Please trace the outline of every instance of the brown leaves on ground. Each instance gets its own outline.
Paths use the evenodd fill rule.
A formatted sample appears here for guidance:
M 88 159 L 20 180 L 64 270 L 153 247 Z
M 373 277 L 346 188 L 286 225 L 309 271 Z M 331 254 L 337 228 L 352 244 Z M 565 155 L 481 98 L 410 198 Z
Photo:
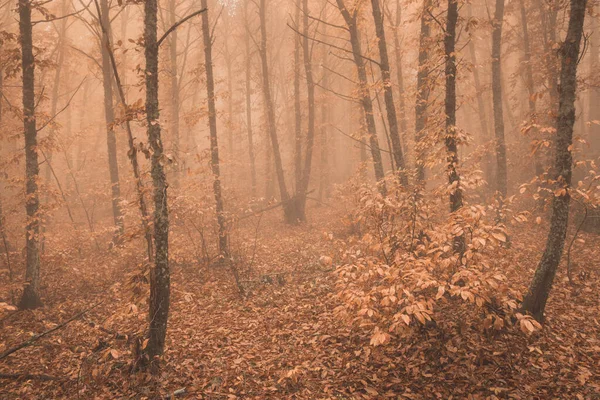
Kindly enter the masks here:
M 0 362 L 0 374 L 46 374 L 60 380 L 1 380 L 0 397 L 10 399 L 84 398 L 89 399 L 142 398 L 165 398 L 177 391 L 177 398 L 202 399 L 298 399 L 403 398 L 410 399 L 451 398 L 594 398 L 600 394 L 600 354 L 596 259 L 593 251 L 600 243 L 597 237 L 585 235 L 586 247 L 577 254 L 586 277 L 575 290 L 566 284 L 564 274 L 559 274 L 547 311 L 548 321 L 541 331 L 529 317 L 520 315 L 507 327 L 503 318 L 480 319 L 481 309 L 437 286 L 432 289 L 437 302 L 435 309 L 414 310 L 414 318 L 433 319 L 435 323 L 413 324 L 410 318 L 399 317 L 405 329 L 394 335 L 381 328 L 374 337 L 371 330 L 353 327 L 333 312 L 340 304 L 334 293 L 339 279 L 329 266 L 338 266 L 340 251 L 334 238 L 346 238 L 348 228 L 340 224 L 341 214 L 320 209 L 312 217 L 314 226 L 288 227 L 278 222 L 278 215 L 271 215 L 262 232 L 254 267 L 245 283 L 252 293 L 242 301 L 227 269 L 202 269 L 193 265 L 173 264 L 172 295 L 167 348 L 162 371 L 157 377 L 130 372 L 130 365 L 146 325 L 145 304 L 132 305 L 127 276 L 137 271 L 135 266 L 114 262 L 92 268 L 82 265 L 69 267 L 53 264 L 44 272 L 46 307 L 35 311 L 18 312 L 2 306 L 0 350 L 6 349 L 66 319 L 102 297 L 106 303 L 79 320 Z M 523 291 L 537 262 L 545 230 L 534 224 L 511 238 L 512 247 L 497 249 L 496 260 L 503 266 L 509 285 Z M 286 281 L 260 279 L 273 273 L 284 274 Z M 484 329 L 483 323 L 499 329 Z M 386 291 L 386 297 L 397 295 Z

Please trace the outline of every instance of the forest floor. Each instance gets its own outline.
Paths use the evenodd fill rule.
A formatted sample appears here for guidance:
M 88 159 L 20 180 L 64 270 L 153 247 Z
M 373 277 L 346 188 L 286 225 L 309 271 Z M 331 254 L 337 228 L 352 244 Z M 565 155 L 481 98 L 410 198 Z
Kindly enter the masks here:
M 241 276 L 249 295 L 242 300 L 229 270 L 174 264 L 172 268 L 172 294 L 165 363 L 159 376 L 130 372 L 134 338 L 146 328 L 145 312 L 131 303 L 131 285 L 127 283 L 136 267 L 113 261 L 97 265 L 91 260 L 68 266 L 55 259 L 43 273 L 45 307 L 34 311 L 7 311 L 0 321 L 0 353 L 37 333 L 45 331 L 100 300 L 104 302 L 77 320 L 0 361 L 0 374 L 44 374 L 47 380 L 0 376 L 0 399 L 57 399 L 174 398 L 205 399 L 271 399 L 490 398 L 542 399 L 557 398 L 600 399 L 600 330 L 598 238 L 585 235 L 586 245 L 578 245 L 578 271 L 586 273 L 577 289 L 570 288 L 562 271 L 558 276 L 547 310 L 548 320 L 542 331 L 527 336 L 514 328 L 491 335 L 468 323 L 468 311 L 449 299 L 436 314 L 437 326 L 414 328 L 414 334 L 377 347 L 369 346 L 369 336 L 338 319 L 334 311 L 337 306 L 335 266 L 339 243 L 329 238 L 346 238 L 349 232 L 342 222 L 344 212 L 323 207 L 312 209 L 309 224 L 293 227 L 283 225 L 278 211 L 264 216 L 251 273 Z M 516 232 L 511 248 L 498 255 L 517 273 L 508 274 L 511 284 L 524 289 L 540 256 L 546 227 L 540 226 L 537 232 Z M 333 257 L 333 266 L 318 262 L 321 256 Z M 252 239 L 251 228 L 245 234 Z

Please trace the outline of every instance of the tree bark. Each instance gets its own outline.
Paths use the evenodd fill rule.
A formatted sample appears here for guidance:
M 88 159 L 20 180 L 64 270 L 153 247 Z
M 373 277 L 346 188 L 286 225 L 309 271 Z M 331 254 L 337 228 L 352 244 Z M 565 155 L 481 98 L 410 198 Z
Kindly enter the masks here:
M 425 177 L 425 151 L 423 141 L 424 130 L 427 122 L 427 113 L 430 90 L 430 86 L 428 81 L 429 71 L 428 60 L 430 33 L 430 20 L 428 12 L 431 5 L 431 0 L 424 0 L 423 8 L 421 16 L 421 21 L 419 45 L 418 64 L 415 111 L 415 148 L 416 178 L 418 182 L 424 183 Z
M 26 276 L 27 284 L 24 289 L 19 305 L 20 309 L 32 309 L 43 305 L 39 296 L 40 278 L 40 268 L 39 245 L 40 225 L 38 183 L 39 169 L 37 143 L 37 134 L 35 110 L 35 84 L 34 75 L 35 63 L 33 53 L 31 14 L 31 0 L 18 0 L 20 41 L 22 54 L 22 75 L 23 85 L 22 90 L 23 116 L 25 143 L 26 171 L 26 212 L 27 216 L 26 231 Z
M 600 123 L 590 121 L 600 121 L 600 89 L 596 87 L 589 89 L 588 108 L 588 116 L 587 120 L 589 121 L 588 140 L 590 142 L 591 156 L 596 160 L 600 155 Z M 599 49 L 600 41 L 598 37 L 600 34 L 597 16 L 592 16 L 590 30 L 592 33 L 589 44 L 589 57 L 590 75 L 595 74 L 600 70 L 599 55 Z M 595 7 L 593 11 L 597 11 L 597 7 Z
M 450 190 L 450 209 L 451 213 L 455 213 L 463 207 L 462 189 L 460 186 L 460 178 L 457 169 L 459 163 L 456 134 L 457 133 L 456 118 L 456 75 L 457 71 L 456 64 L 455 44 L 456 40 L 456 28 L 458 17 L 458 7 L 457 0 L 448 0 L 447 21 L 444 41 L 445 57 L 445 83 L 446 93 L 445 98 L 446 132 L 445 143 L 447 154 L 447 172 Z M 462 256 L 465 250 L 465 238 L 463 234 L 454 238 L 454 252 Z
M 343 0 L 336 0 L 337 5 L 346 23 L 349 32 L 354 62 L 357 69 L 357 73 L 359 81 L 359 90 L 360 102 L 364 110 L 367 129 L 367 133 L 369 137 L 369 143 L 374 166 L 375 177 L 379 191 L 384 196 L 388 193 L 384 179 L 384 171 L 381 153 L 378 140 L 373 110 L 373 105 L 371 97 L 367 78 L 365 62 L 362 53 L 357 22 L 357 17 L 358 7 L 351 12 L 346 7 Z
M 115 121 L 113 103 L 113 76 L 111 72 L 110 58 L 108 53 L 112 42 L 111 38 L 112 34 L 110 22 L 109 8 L 107 0 L 100 1 L 102 27 L 101 46 L 102 73 L 103 81 L 104 108 L 106 127 L 109 169 L 111 188 L 111 198 L 114 224 L 116 228 L 116 232 L 115 242 L 122 235 L 124 230 L 123 217 L 120 205 L 120 192 L 119 171 L 117 155 L 117 144 L 114 126 Z
M 575 117 L 575 106 L 577 83 L 577 64 L 580 54 L 580 48 L 586 9 L 586 0 L 570 0 L 570 15 L 566 38 L 560 50 L 561 60 L 559 99 L 554 167 L 553 179 L 561 186 L 556 189 L 552 202 L 552 215 L 545 249 L 522 305 L 523 310 L 532 314 L 538 321 L 542 321 L 544 317 L 544 311 L 563 251 L 568 224 L 570 196 L 569 192 L 572 174 L 572 155 L 571 150 Z
M 150 299 L 148 343 L 145 349 L 151 363 L 155 363 L 155 357 L 162 355 L 164 351 L 170 300 L 170 276 L 168 254 L 169 222 L 167 198 L 167 184 L 163 165 L 165 159 L 161 137 L 161 128 L 159 118 L 158 85 L 158 58 L 157 31 L 157 0 L 147 0 L 144 4 L 144 31 L 146 67 L 145 72 L 146 100 L 146 117 L 148 142 L 152 153 L 151 158 L 151 173 L 154 189 L 154 229 L 155 257 L 150 279 Z
M 208 111 L 208 118 L 210 139 L 211 157 L 211 167 L 213 175 L 213 189 L 216 205 L 220 255 L 223 260 L 228 260 L 230 256 L 228 242 L 228 236 L 224 211 L 224 205 L 222 195 L 220 176 L 219 153 L 217 133 L 217 117 L 215 101 L 215 92 L 214 77 L 212 59 L 212 40 L 208 15 L 208 11 L 202 14 L 202 30 L 204 49 L 206 78 Z M 201 8 L 208 9 L 208 0 L 201 0 Z
M 391 139 L 395 164 L 398 171 L 400 182 L 403 186 L 408 186 L 408 177 L 406 173 L 405 164 L 401 141 L 399 131 L 395 105 L 393 95 L 393 89 L 391 81 L 390 69 L 384 25 L 384 19 L 379 0 L 371 0 L 372 10 L 379 50 L 380 58 L 380 67 L 381 71 L 384 95 L 384 100 L 386 109 L 389 128 L 389 135 Z
M 497 164 L 496 175 L 496 189 L 501 197 L 501 202 L 507 196 L 507 169 L 506 152 L 502 98 L 501 50 L 502 38 L 502 31 L 504 15 L 504 0 L 496 0 L 492 37 L 492 87 L 494 118 L 495 142 L 496 160 Z

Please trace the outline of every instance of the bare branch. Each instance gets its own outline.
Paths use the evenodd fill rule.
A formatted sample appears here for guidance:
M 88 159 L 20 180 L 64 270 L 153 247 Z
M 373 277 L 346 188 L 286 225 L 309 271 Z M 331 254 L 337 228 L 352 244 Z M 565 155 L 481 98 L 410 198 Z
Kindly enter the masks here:
M 208 10 L 206 8 L 197 11 L 185 17 L 170 27 L 160 38 L 157 42 L 156 47 L 160 47 L 161 43 L 167 38 L 170 33 L 179 27 L 179 26 L 195 16 L 196 16 Z

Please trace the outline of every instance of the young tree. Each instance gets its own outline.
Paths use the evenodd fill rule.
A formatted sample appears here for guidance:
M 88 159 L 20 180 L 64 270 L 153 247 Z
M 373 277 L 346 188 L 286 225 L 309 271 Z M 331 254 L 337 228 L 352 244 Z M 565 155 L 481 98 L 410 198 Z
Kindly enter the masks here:
M 398 125 L 398 121 L 396 113 L 396 109 L 393 96 L 393 88 L 391 82 L 390 69 L 385 32 L 384 25 L 384 19 L 379 0 L 371 0 L 372 10 L 380 56 L 379 66 L 381 71 L 385 105 L 387 113 L 387 117 L 389 128 L 389 134 L 391 139 L 393 150 L 392 152 L 396 167 L 398 171 L 401 184 L 405 186 L 408 184 L 408 178 L 405 169 L 405 165 Z
M 220 256 L 227 261 L 230 256 L 228 244 L 228 236 L 225 219 L 220 177 L 219 152 L 217 133 L 217 117 L 215 101 L 215 90 L 212 57 L 212 40 L 208 15 L 208 11 L 202 14 L 202 32 L 204 48 L 208 110 L 208 119 L 210 140 L 211 158 L 211 165 L 213 176 L 213 189 L 216 205 L 216 210 L 218 226 L 219 246 Z M 208 4 L 207 0 L 201 0 L 201 6 L 204 10 L 208 8 Z
M 178 59 L 178 34 L 176 29 L 169 36 L 169 77 L 170 82 L 169 86 L 170 90 L 170 122 L 169 126 L 170 130 L 170 134 L 173 141 L 173 155 L 176 163 L 180 163 L 180 134 L 179 130 L 180 108 L 180 91 Z M 168 0 L 168 17 L 169 23 L 172 27 L 176 22 L 176 16 L 177 4 L 176 0 Z M 178 187 L 179 177 L 179 168 L 175 167 L 173 177 L 175 187 Z
M 33 44 L 31 14 L 31 0 L 19 0 L 18 4 L 19 18 L 19 28 L 22 59 L 22 95 L 26 166 L 26 211 L 27 215 L 26 234 L 26 276 L 27 284 L 24 289 L 19 305 L 20 309 L 31 309 L 43 305 L 39 295 L 40 279 L 40 267 L 39 246 L 40 224 L 38 186 L 39 168 L 37 148 L 37 134 L 35 110 L 35 81 L 34 76 L 35 62 L 33 54 Z
M 302 44 L 300 35 L 296 35 L 294 38 L 294 79 L 293 83 L 294 89 L 294 145 L 294 172 L 296 188 L 301 187 L 302 173 L 302 119 L 300 85 L 301 53 Z M 301 7 L 298 0 L 295 4 L 295 13 L 294 22 L 295 26 L 299 27 L 300 21 L 300 15 Z
M 274 160 L 275 170 L 280 191 L 280 196 L 284 212 L 284 217 L 287 223 L 296 223 L 298 219 L 297 217 L 295 204 L 291 199 L 287 190 L 280 149 L 277 133 L 274 104 L 272 97 L 268 61 L 267 33 L 266 14 L 266 0 L 259 0 L 260 35 L 259 52 L 261 62 L 263 94 L 267 115 L 267 128 L 271 143 L 271 154 Z M 267 165 L 271 165 L 270 161 Z
M 104 110 L 106 127 L 108 154 L 109 171 L 111 186 L 112 207 L 114 224 L 117 229 L 116 236 L 121 236 L 124 229 L 122 212 L 120 208 L 120 195 L 119 170 L 117 154 L 117 145 L 116 136 L 114 128 L 115 122 L 113 102 L 113 75 L 111 69 L 110 55 L 112 39 L 112 33 L 110 20 L 108 0 L 100 0 L 100 7 L 101 15 L 99 16 L 102 28 L 100 44 L 101 48 L 102 72 L 102 79 L 104 99 Z
M 244 46 L 245 44 L 245 93 L 246 119 L 248 143 L 248 148 L 250 163 L 251 189 L 252 197 L 256 197 L 257 193 L 256 162 L 255 157 L 254 142 L 252 124 L 252 101 L 251 103 L 252 91 L 251 71 L 252 63 L 252 55 L 250 45 L 250 36 L 247 32 L 245 36 Z M 246 1 L 244 5 L 244 13 L 246 28 L 249 24 L 248 19 L 248 2 Z
M 169 222 L 167 198 L 167 183 L 163 165 L 165 161 L 161 136 L 161 128 L 159 118 L 158 83 L 158 54 L 159 46 L 157 38 L 157 0 L 147 0 L 144 4 L 144 28 L 145 56 L 146 116 L 148 143 L 151 150 L 151 173 L 154 189 L 154 237 L 155 251 L 154 264 L 151 270 L 150 283 L 149 331 L 148 336 L 149 340 L 145 350 L 151 363 L 155 363 L 155 357 L 163 355 L 164 349 L 170 301 L 170 276 L 168 256 Z
M 462 189 L 460 186 L 460 178 L 457 169 L 459 163 L 457 143 L 456 108 L 456 75 L 457 71 L 455 46 L 456 42 L 456 29 L 458 17 L 458 0 L 448 0 L 447 20 L 444 40 L 445 60 L 445 106 L 446 122 L 445 143 L 447 154 L 447 173 L 449 182 L 450 196 L 450 211 L 454 213 L 463 207 Z M 454 252 L 461 255 L 465 252 L 465 242 L 464 233 L 459 236 L 455 237 L 454 244 Z
M 359 99 L 364 111 L 369 142 L 374 167 L 375 177 L 380 191 L 385 197 L 387 190 L 384 180 L 384 171 L 381 153 L 377 135 L 372 102 L 366 71 L 365 60 L 361 48 L 358 24 L 358 14 L 361 7 L 355 6 L 350 10 L 346 8 L 343 0 L 336 0 L 337 6 L 344 19 L 348 29 L 354 62 L 356 67 L 359 81 Z
M 575 120 L 575 104 L 577 84 L 577 67 L 580 55 L 580 45 L 582 37 L 587 0 L 570 0 L 570 14 L 566 38 L 560 49 L 561 61 L 558 116 L 556 122 L 556 143 L 553 173 L 553 179 L 559 186 L 555 191 L 552 200 L 552 210 L 550 226 L 545 249 L 522 305 L 523 310 L 530 313 L 539 321 L 543 320 L 545 307 L 563 251 L 568 224 L 570 196 L 570 188 L 572 173 L 572 150 L 573 128 Z
M 425 178 L 425 156 L 423 146 L 423 131 L 425 128 L 427 120 L 427 107 L 429 99 L 430 89 L 428 81 L 429 73 L 428 63 L 429 59 L 430 19 L 429 15 L 431 4 L 431 0 L 424 0 L 423 9 L 421 13 L 419 46 L 417 80 L 415 107 L 415 158 L 417 173 L 416 175 L 417 181 L 423 183 Z
M 504 122 L 502 102 L 502 84 L 501 61 L 502 30 L 504 15 L 504 0 L 496 0 L 492 37 L 492 87 L 494 116 L 495 146 L 497 166 L 496 173 L 496 189 L 500 196 L 502 201 L 507 195 L 507 171 L 506 150 L 504 130 Z

